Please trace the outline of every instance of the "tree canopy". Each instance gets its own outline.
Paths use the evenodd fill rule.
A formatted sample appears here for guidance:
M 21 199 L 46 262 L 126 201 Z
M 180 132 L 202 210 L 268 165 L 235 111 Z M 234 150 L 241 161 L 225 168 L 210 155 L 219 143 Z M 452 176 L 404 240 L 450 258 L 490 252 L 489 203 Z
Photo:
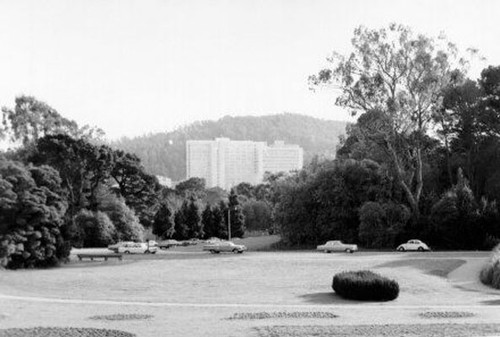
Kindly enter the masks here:
M 309 78 L 311 85 L 336 84 L 341 92 L 336 101 L 337 105 L 348 108 L 355 114 L 359 112 L 371 115 L 370 122 L 359 128 L 361 135 L 370 142 L 376 144 L 385 152 L 391 163 L 394 175 L 404 192 L 415 217 L 419 217 L 420 212 L 419 205 L 423 187 L 423 161 L 422 156 L 423 138 L 428 130 L 434 110 L 442 98 L 442 90 L 453 81 L 457 75 L 457 68 L 463 69 L 466 64 L 465 59 L 459 58 L 457 48 L 442 36 L 436 40 L 421 34 L 416 34 L 408 27 L 391 23 L 387 28 L 373 29 L 362 27 L 355 29 L 352 41 L 353 52 L 345 56 L 335 53 L 328 59 L 332 64 L 332 68 L 322 70 Z

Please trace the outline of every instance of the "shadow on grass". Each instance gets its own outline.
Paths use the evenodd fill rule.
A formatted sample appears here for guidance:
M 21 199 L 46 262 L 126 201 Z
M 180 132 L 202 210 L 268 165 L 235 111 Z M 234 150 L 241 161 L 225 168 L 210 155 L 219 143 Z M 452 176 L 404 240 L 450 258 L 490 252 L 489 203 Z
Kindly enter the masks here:
M 299 297 L 308 303 L 317 304 L 337 304 L 354 303 L 358 303 L 358 301 L 352 301 L 344 299 L 332 291 L 328 292 L 325 292 L 313 293 L 301 295 Z
M 452 258 L 440 259 L 413 259 L 409 259 L 386 262 L 375 267 L 377 268 L 392 268 L 409 267 L 413 268 L 418 269 L 429 275 L 437 276 L 439 277 L 446 278 L 448 274 L 461 266 L 467 262 L 464 260 Z
M 480 303 L 487 305 L 493 306 L 500 305 L 500 299 L 495 299 L 497 300 L 491 300 L 483 301 Z

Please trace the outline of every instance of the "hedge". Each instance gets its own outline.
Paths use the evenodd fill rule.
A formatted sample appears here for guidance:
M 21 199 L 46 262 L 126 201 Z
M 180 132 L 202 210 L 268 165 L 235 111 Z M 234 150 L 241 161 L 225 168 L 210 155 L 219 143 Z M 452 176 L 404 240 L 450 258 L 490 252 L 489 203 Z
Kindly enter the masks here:
M 349 271 L 336 274 L 333 278 L 332 287 L 335 292 L 340 296 L 348 299 L 368 301 L 387 301 L 396 299 L 399 294 L 399 286 L 397 282 L 365 269 L 360 271 Z

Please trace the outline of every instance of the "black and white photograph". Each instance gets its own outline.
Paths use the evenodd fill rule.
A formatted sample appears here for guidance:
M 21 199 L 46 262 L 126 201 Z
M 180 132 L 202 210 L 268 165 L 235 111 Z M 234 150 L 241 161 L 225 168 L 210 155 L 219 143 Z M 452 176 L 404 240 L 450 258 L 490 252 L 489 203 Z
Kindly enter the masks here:
M 500 0 L 0 0 L 0 337 L 498 337 L 500 333 Z

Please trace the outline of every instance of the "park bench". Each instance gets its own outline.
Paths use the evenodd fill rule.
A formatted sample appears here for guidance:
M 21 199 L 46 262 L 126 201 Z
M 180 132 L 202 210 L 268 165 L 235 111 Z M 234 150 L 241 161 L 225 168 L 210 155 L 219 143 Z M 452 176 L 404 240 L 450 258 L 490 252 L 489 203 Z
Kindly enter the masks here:
M 77 254 L 79 261 L 83 261 L 81 260 L 85 258 L 90 258 L 92 262 L 94 259 L 95 258 L 104 258 L 105 262 L 106 260 L 107 262 L 108 258 L 117 258 L 120 260 L 122 260 L 122 254 L 118 254 L 114 253 L 116 254 Z

